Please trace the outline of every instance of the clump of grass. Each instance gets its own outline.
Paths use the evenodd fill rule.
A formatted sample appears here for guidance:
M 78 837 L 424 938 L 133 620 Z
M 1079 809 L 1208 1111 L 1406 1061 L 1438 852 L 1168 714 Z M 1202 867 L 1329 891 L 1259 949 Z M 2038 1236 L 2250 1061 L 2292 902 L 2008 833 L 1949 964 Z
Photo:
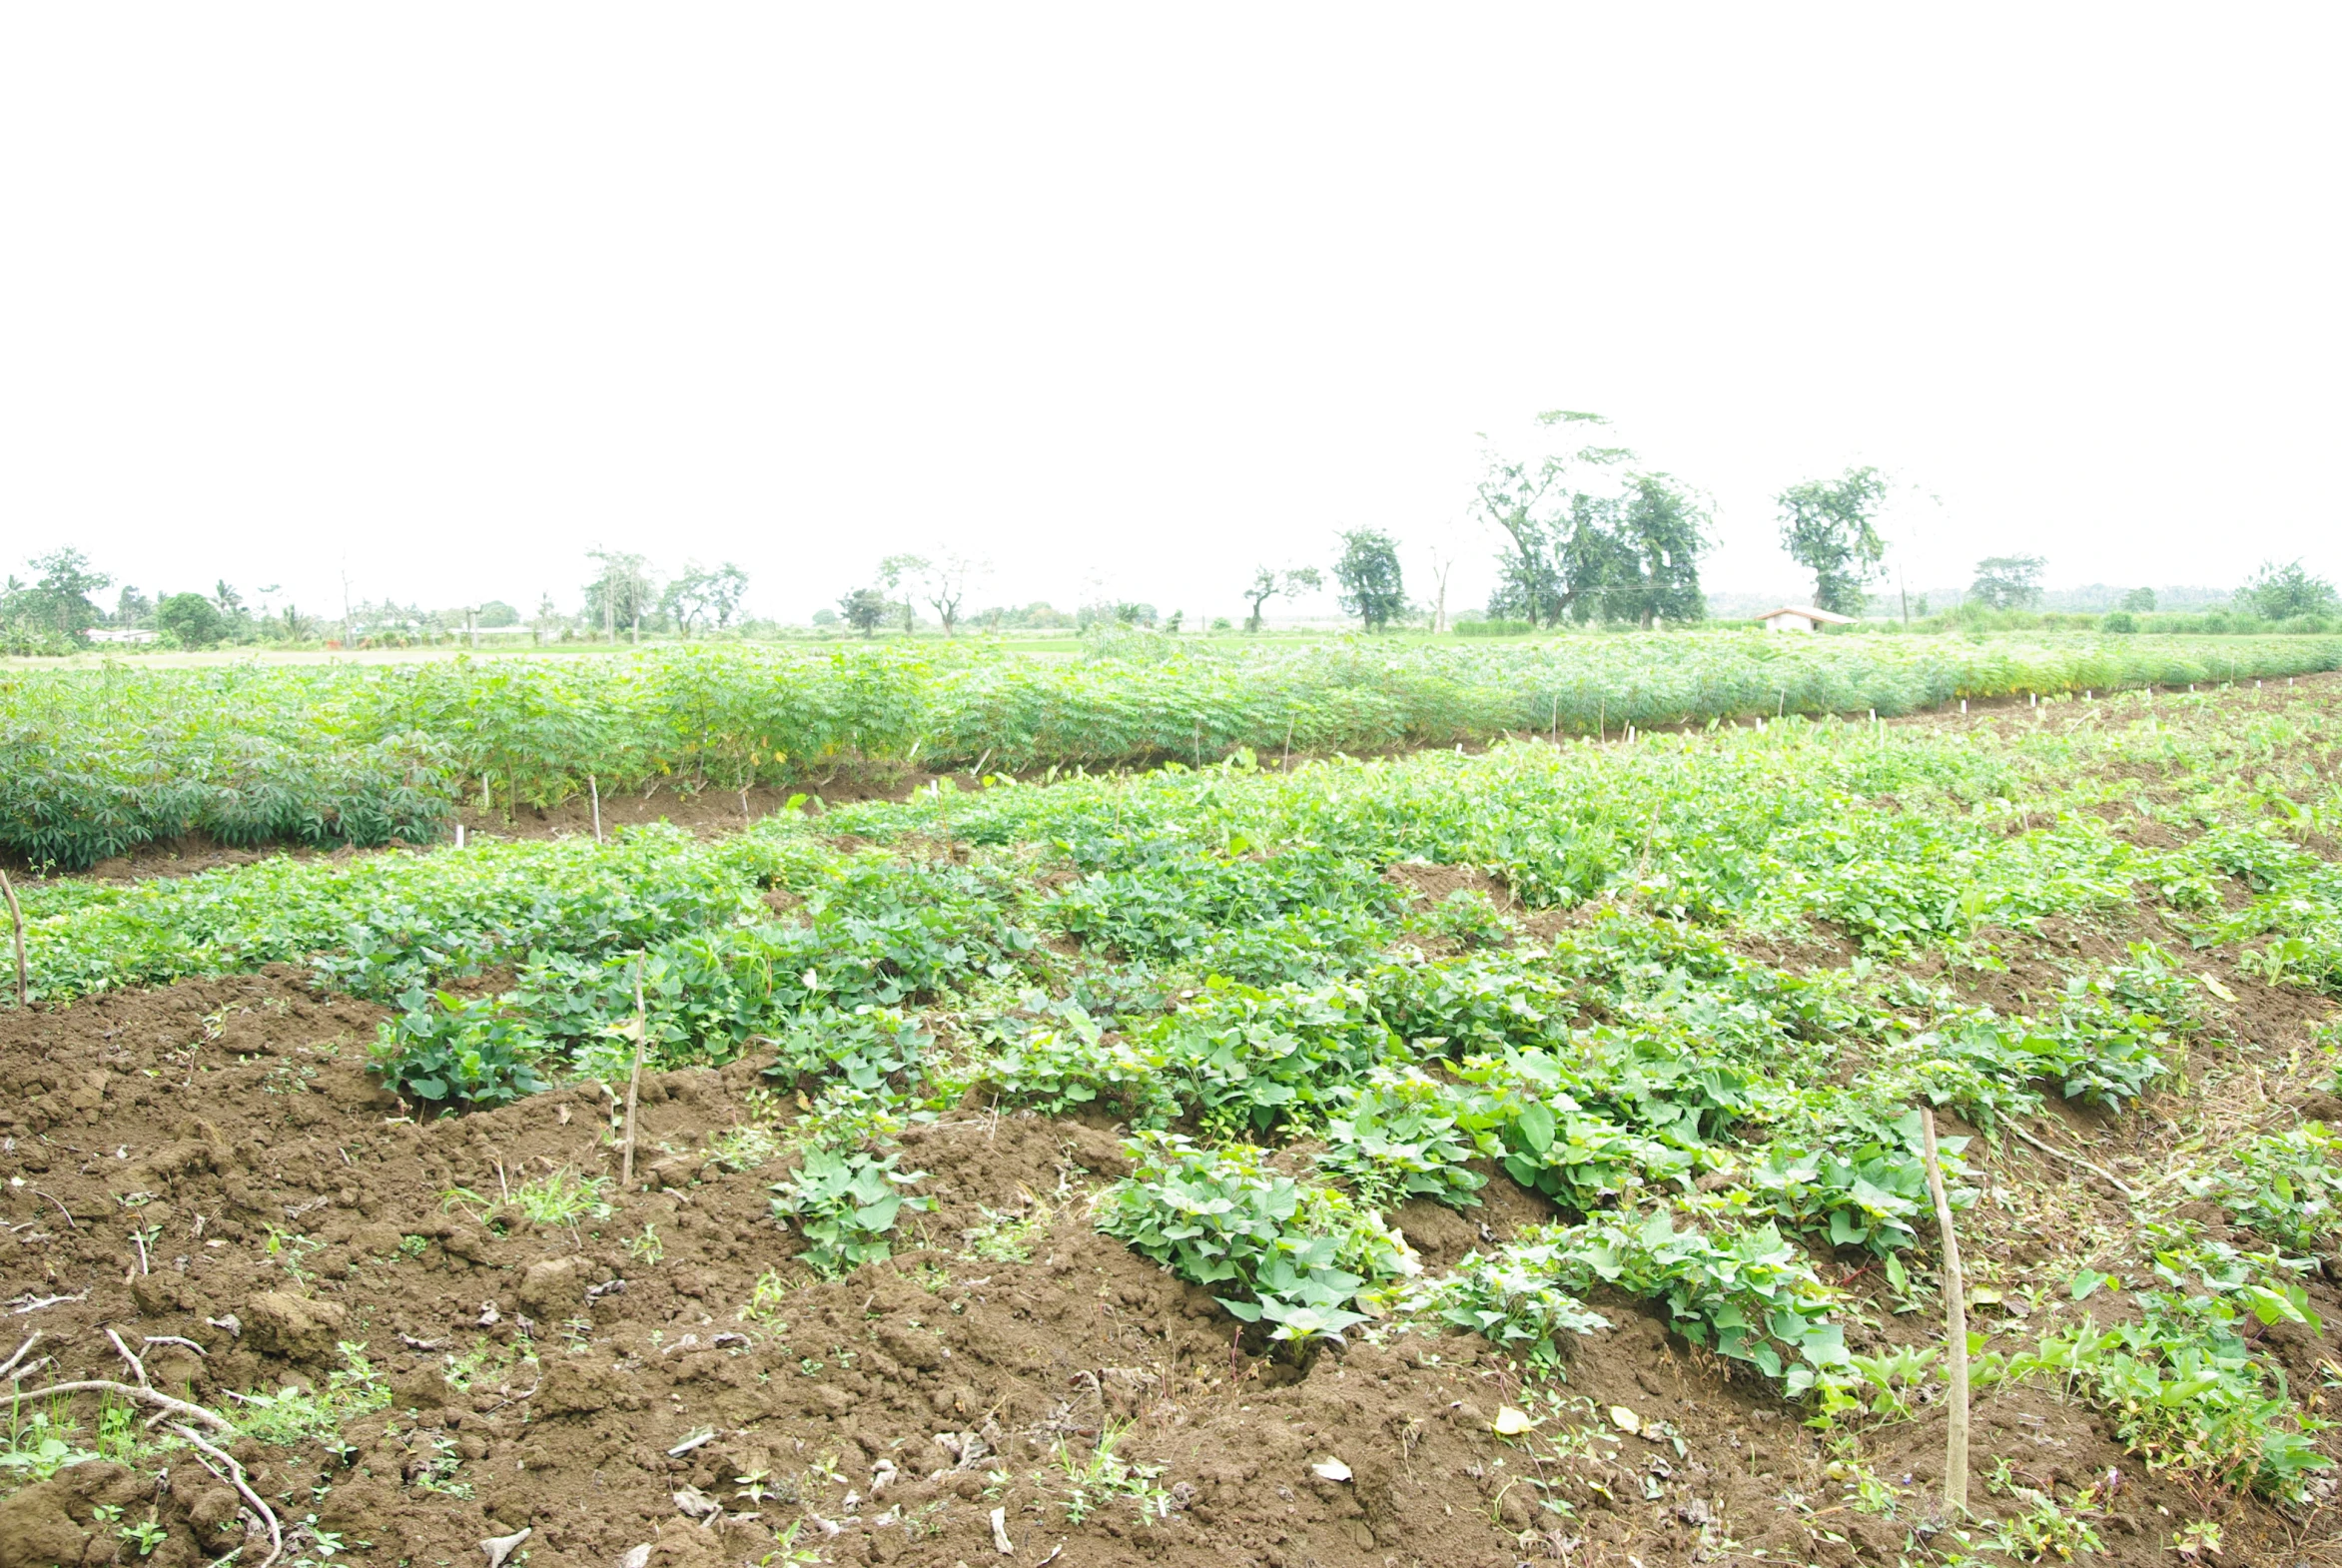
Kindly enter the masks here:
M 1023 1215 L 981 1207 L 986 1222 L 961 1232 L 967 1244 L 962 1255 L 979 1260 L 1010 1263 L 1030 1262 L 1035 1238 L 1044 1231 L 1054 1214 L 1047 1204 L 1036 1199 Z
M 711 1160 L 725 1171 L 739 1173 L 756 1170 L 780 1157 L 788 1147 L 781 1135 L 769 1126 L 753 1123 L 744 1123 L 711 1135 L 708 1144 L 708 1153 Z
M 449 1386 L 467 1394 L 476 1385 L 499 1386 L 509 1382 L 520 1365 L 534 1367 L 537 1361 L 532 1340 L 517 1336 L 507 1345 L 497 1345 L 483 1336 L 475 1339 L 471 1349 L 450 1358 L 442 1376 Z
M 1119 1424 L 1108 1420 L 1090 1454 L 1076 1455 L 1061 1438 L 1056 1452 L 1059 1466 L 1066 1476 L 1071 1492 L 1064 1506 L 1068 1523 L 1080 1525 L 1097 1509 L 1123 1497 L 1139 1502 L 1142 1519 L 1152 1523 L 1153 1516 L 1168 1516 L 1170 1496 L 1157 1482 L 1162 1466 L 1132 1462 L 1116 1451 L 1133 1426 L 1129 1420 Z
M 262 1441 L 286 1447 L 313 1441 L 337 1453 L 349 1453 L 349 1446 L 341 1437 L 342 1424 L 387 1407 L 391 1397 L 378 1369 L 365 1357 L 366 1343 L 344 1341 L 338 1345 L 345 1366 L 331 1374 L 323 1390 L 287 1384 L 276 1392 L 240 1395 L 239 1427 Z
M 756 1322 L 779 1331 L 786 1327 L 779 1318 L 790 1289 L 777 1269 L 769 1268 L 757 1279 L 750 1296 L 737 1315 L 741 1320 Z
M 640 1234 L 626 1239 L 621 1244 L 626 1254 L 635 1261 L 645 1266 L 654 1266 L 664 1257 L 664 1245 L 657 1233 L 654 1224 L 646 1221 Z
M 535 1180 L 523 1183 L 512 1191 L 511 1202 L 534 1223 L 572 1225 L 582 1218 L 607 1218 L 614 1210 L 603 1195 L 611 1181 L 607 1176 L 582 1177 L 563 1168 Z

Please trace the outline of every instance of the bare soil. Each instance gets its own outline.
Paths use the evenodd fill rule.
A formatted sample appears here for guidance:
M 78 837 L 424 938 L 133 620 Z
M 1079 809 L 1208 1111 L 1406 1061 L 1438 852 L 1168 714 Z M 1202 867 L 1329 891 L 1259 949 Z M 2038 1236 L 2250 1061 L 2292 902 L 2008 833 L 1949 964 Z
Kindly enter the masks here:
M 894 1259 L 814 1282 L 768 1206 L 783 1164 L 734 1171 L 710 1156 L 710 1139 L 757 1117 L 758 1064 L 652 1076 L 643 1085 L 638 1190 L 618 1192 L 611 1104 L 591 1087 L 554 1091 L 494 1112 L 415 1125 L 362 1071 L 380 1009 L 312 995 L 289 970 L 0 1018 L 0 1356 L 37 1331 L 28 1392 L 56 1378 L 125 1378 L 114 1329 L 156 1383 L 236 1418 L 239 1394 L 325 1383 L 360 1341 L 392 1402 L 344 1426 L 345 1454 L 241 1438 L 233 1449 L 283 1520 L 340 1536 L 349 1562 L 478 1564 L 483 1541 L 528 1528 L 528 1568 L 581 1566 L 758 1564 L 792 1518 L 823 1561 L 915 1564 L 1621 1565 L 1746 1561 L 1892 1564 L 1908 1550 L 1904 1529 L 1853 1508 L 1801 1411 L 1672 1335 L 1638 1302 L 1597 1299 L 1615 1326 L 1574 1344 L 1566 1390 L 1593 1435 L 1574 1459 L 1536 1461 L 1490 1428 L 1500 1406 L 1525 1402 L 1519 1368 L 1469 1335 L 1411 1334 L 1280 1362 L 1210 1299 L 1093 1230 L 1086 1204 L 1125 1165 L 1113 1129 L 967 1109 L 904 1139 L 936 1210 L 906 1217 Z M 2334 1520 L 2192 1491 L 2124 1454 L 2104 1419 L 2035 1385 L 1988 1390 L 1975 1410 L 1976 1501 L 1997 1458 L 2033 1485 L 2067 1491 L 2119 1471 L 2104 1556 L 2164 1565 L 2177 1522 L 2220 1518 L 2228 1563 L 2335 1561 Z M 98 1510 L 162 1524 L 156 1568 L 191 1566 L 247 1539 L 238 1499 L 197 1465 L 175 1462 L 166 1491 L 149 1473 L 93 1461 L 0 1500 L 0 1566 L 109 1562 L 128 1552 Z M 1994 1157 L 1977 1144 L 1988 1191 L 1967 1244 L 2010 1285 L 2069 1274 L 2066 1243 L 2128 1216 L 2097 1176 L 2014 1144 Z M 2249 1077 L 2255 1104 L 2327 1110 L 2284 1065 L 2317 1006 L 2239 979 L 2229 1033 L 2247 1044 L 2198 1076 Z M 1432 1267 L 1549 1215 L 1541 1200 L 1498 1178 L 1477 1211 L 1410 1204 L 1396 1219 Z M 1156 1507 L 1110 1497 L 1071 1519 L 1067 1468 L 1127 1421 L 1118 1452 L 1159 1469 Z M 1939 1485 L 1944 1415 L 1933 1407 L 1868 1439 L 1874 1468 L 1898 1490 Z M 561 1170 L 609 1178 L 614 1212 L 568 1224 L 533 1224 L 505 1194 Z M 2144 1116 L 2121 1128 L 2079 1116 L 2047 1131 L 2101 1168 L 2136 1171 L 2170 1141 Z M 2272 1333 L 2297 1390 L 2313 1390 L 2342 1354 L 2342 1292 L 2313 1285 L 2328 1331 Z M 1837 1264 L 1867 1309 L 1857 1343 L 1928 1342 L 1939 1325 L 1896 1314 L 1875 1271 Z M 1023 1258 L 978 1255 L 965 1232 L 1008 1218 L 1033 1221 Z M 1403 877 L 1425 894 L 1481 884 L 1427 867 Z M 1534 1509 L 1541 1481 L 1575 1510 L 1566 1520 Z M 2052 980 L 2047 968 L 1995 980 L 2029 994 Z M 1997 1334 L 2038 1331 L 2014 1316 L 1979 1325 Z

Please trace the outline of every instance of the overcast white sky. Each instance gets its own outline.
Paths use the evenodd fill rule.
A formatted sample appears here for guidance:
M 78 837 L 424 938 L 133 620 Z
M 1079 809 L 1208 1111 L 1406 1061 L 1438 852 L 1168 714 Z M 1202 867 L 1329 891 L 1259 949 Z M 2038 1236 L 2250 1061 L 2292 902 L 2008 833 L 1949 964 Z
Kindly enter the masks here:
M 2332 474 L 2337 413 L 2336 14 L 2330 7 L 1103 7 L 562 5 L 11 7 L 0 33 L 0 569 L 64 542 L 146 589 L 278 581 L 306 607 L 338 610 L 344 564 L 360 597 L 574 603 L 594 543 L 747 567 L 753 608 L 796 619 L 863 580 L 880 553 L 947 540 L 998 562 L 986 599 L 1075 601 L 1088 586 L 1209 615 L 1259 562 L 1326 561 L 1337 526 L 1380 525 L 1421 548 L 1465 521 L 1484 432 L 1521 442 L 1538 408 L 1603 410 L 1631 445 L 1717 499 L 1711 589 L 1794 589 L 1804 580 L 1777 547 L 1770 495 L 1788 482 L 1871 461 L 1917 486 L 1898 531 L 1912 583 L 1959 583 L 1979 553 L 2045 553 L 2051 582 L 2233 583 L 2268 555 L 2342 575 Z

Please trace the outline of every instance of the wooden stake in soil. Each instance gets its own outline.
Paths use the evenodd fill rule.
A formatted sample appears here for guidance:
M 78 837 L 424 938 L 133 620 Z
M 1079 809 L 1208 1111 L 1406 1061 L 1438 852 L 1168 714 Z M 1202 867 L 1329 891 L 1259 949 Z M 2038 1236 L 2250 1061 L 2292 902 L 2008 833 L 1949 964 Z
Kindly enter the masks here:
M 1950 1398 L 1944 1497 L 1948 1516 L 1967 1512 L 1968 1369 L 1963 1282 L 1952 1212 L 1942 1173 L 1933 1110 L 1923 1106 L 1921 1112 L 1926 1170 L 1939 1223 L 1944 1255 L 1943 1282 L 1948 1311 Z
M 642 959 L 638 956 L 635 977 L 636 1014 L 632 1028 L 634 1048 L 626 1105 L 623 1140 L 621 1189 L 630 1189 L 635 1143 L 636 1112 L 646 1033 L 646 1015 L 643 996 Z
M 597 845 L 604 842 L 598 798 L 598 781 L 593 775 L 589 775 L 589 789 L 592 805 L 592 818 L 594 835 Z
M 0 870 L 0 897 L 4 897 L 11 920 L 16 971 L 16 986 L 17 1006 L 21 1009 L 27 1006 L 29 1001 L 29 976 L 21 912 L 12 886 L 5 872 Z

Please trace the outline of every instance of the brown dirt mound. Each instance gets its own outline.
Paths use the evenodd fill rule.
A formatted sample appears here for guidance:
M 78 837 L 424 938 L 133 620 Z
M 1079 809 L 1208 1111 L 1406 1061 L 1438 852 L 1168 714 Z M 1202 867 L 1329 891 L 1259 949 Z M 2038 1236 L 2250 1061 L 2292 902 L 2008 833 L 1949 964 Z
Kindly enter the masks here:
M 556 1173 L 614 1175 L 609 1102 L 590 1087 L 552 1092 L 491 1113 L 415 1126 L 361 1071 L 379 1009 L 316 998 L 280 973 L 96 1000 L 62 1013 L 0 1014 L 0 1322 L 54 1361 L 30 1381 L 124 1375 L 106 1328 L 143 1354 L 154 1383 L 246 1420 L 239 1393 L 328 1385 L 345 1343 L 363 1343 L 392 1402 L 343 1423 L 337 1443 L 233 1444 L 286 1523 L 339 1536 L 353 1562 L 476 1564 L 482 1540 L 530 1528 L 528 1568 L 614 1567 L 645 1546 L 649 1565 L 757 1564 L 792 1519 L 824 1561 L 949 1565 L 997 1562 L 994 1517 L 1023 1564 L 1641 1565 L 1747 1560 L 1892 1564 L 1907 1550 L 1902 1531 L 1852 1507 L 1800 1412 L 1668 1333 L 1634 1302 L 1597 1300 L 1615 1326 L 1578 1343 L 1548 1434 L 1582 1433 L 1566 1457 L 1495 1436 L 1489 1422 L 1501 1405 L 1534 1403 L 1515 1365 L 1472 1336 L 1411 1334 L 1318 1355 L 1304 1367 L 1261 1357 L 1219 1306 L 1092 1229 L 1087 1199 L 1125 1167 L 1113 1133 L 1072 1123 L 964 1111 L 903 1140 L 936 1209 L 906 1216 L 896 1258 L 816 1283 L 767 1209 L 781 1168 L 735 1142 L 730 1167 L 709 1146 L 758 1110 L 755 1066 L 652 1076 L 642 1095 L 643 1185 L 603 1217 L 533 1224 L 511 1194 Z M 120 1519 L 154 1518 L 170 1535 L 147 1562 L 182 1568 L 244 1540 L 236 1497 L 181 1455 L 165 1491 L 145 1469 L 86 1462 L 0 1500 L 0 1564 L 113 1561 Z M 2102 1421 L 2040 1389 L 2008 1388 L 1979 1400 L 1976 1485 L 2000 1456 L 2035 1484 L 2075 1487 L 2118 1467 L 2126 1481 L 2103 1528 L 2113 1561 L 2162 1562 L 2171 1525 L 2207 1505 L 2122 1455 Z M 1547 1215 L 1541 1202 L 1498 1179 L 1477 1211 L 1410 1205 L 1396 1216 L 1432 1266 Z M 1889 1485 L 1926 1490 L 1942 1447 L 1942 1414 L 1931 1411 L 1873 1444 Z M 2303 1532 L 2267 1509 L 2224 1503 L 2229 1561 L 2297 1561 Z M 1106 1438 L 1153 1477 L 1078 1503 L 1074 1476 Z M 1879 1303 L 1871 1343 L 1928 1335 Z M 2290 1356 L 2310 1378 L 2332 1340 Z

